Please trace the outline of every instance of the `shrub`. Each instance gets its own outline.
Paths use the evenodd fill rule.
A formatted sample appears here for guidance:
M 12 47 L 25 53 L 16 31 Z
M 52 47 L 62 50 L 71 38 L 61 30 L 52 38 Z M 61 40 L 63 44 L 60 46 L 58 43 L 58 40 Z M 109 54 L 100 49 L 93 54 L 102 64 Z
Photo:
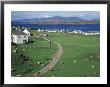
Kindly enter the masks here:
M 34 36 L 31 32 L 30 35 L 30 36 Z
M 14 46 L 18 46 L 16 43 L 12 42 L 11 41 L 11 45 Z
M 28 43 L 33 43 L 34 41 L 30 39 L 29 39 Z

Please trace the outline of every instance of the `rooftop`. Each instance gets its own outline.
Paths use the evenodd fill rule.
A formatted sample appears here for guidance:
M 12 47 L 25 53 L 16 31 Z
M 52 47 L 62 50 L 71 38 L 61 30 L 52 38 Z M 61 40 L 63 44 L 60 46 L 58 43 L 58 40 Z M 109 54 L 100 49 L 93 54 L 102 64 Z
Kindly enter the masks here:
M 29 35 L 21 31 L 16 31 L 11 34 L 18 35 Z

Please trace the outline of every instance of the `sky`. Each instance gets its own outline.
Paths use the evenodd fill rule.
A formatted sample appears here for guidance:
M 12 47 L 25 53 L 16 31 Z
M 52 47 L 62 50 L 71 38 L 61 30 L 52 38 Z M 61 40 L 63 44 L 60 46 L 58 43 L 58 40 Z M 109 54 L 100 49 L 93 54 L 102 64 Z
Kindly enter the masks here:
M 11 14 L 11 20 L 18 20 L 25 19 L 40 18 L 44 18 L 56 16 L 69 17 L 79 17 L 85 19 L 89 19 L 87 20 L 92 19 L 99 19 L 100 17 L 100 12 L 98 11 L 12 11 Z

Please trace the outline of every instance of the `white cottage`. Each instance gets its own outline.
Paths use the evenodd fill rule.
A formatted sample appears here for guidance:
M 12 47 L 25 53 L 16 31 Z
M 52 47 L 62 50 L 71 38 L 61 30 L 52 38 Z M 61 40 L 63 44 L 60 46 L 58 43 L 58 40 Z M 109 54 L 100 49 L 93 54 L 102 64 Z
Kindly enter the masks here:
M 22 44 L 28 42 L 28 37 L 29 35 L 21 31 L 17 31 L 12 34 L 11 35 L 11 42 L 18 43 L 18 44 Z

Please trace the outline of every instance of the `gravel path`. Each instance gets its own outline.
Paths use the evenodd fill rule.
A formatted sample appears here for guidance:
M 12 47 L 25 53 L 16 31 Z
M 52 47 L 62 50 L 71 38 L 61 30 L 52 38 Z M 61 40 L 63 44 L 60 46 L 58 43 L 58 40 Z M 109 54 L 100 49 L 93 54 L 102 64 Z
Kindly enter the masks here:
M 49 70 L 51 70 L 55 65 L 59 59 L 63 52 L 63 49 L 61 45 L 59 45 L 61 44 L 57 42 L 53 42 L 56 43 L 58 47 L 58 51 L 54 54 L 52 60 L 44 67 L 38 72 L 33 75 L 35 76 L 39 76 L 37 77 L 41 76 Z

